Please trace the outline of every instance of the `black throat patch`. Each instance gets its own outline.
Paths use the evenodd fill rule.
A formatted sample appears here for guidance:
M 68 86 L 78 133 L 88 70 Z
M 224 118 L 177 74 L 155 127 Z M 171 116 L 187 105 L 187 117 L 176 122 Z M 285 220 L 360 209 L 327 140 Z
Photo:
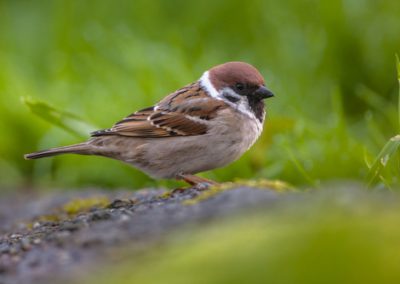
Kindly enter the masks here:
M 248 99 L 249 105 L 253 112 L 256 118 L 262 123 L 263 123 L 264 113 L 264 101 L 250 96 L 248 96 Z

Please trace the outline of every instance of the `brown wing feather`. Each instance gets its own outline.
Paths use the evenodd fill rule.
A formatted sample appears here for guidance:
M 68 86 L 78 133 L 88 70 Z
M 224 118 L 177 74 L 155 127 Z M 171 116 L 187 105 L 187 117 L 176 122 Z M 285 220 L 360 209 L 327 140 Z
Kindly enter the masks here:
M 227 106 L 223 101 L 212 99 L 200 86 L 197 82 L 182 88 L 168 96 L 161 101 L 154 107 L 147 108 L 134 113 L 130 115 L 118 122 L 111 128 L 94 132 L 91 136 L 112 135 L 118 135 L 135 137 L 156 138 L 176 136 L 188 136 L 205 134 L 208 129 L 207 121 L 215 118 L 217 111 Z

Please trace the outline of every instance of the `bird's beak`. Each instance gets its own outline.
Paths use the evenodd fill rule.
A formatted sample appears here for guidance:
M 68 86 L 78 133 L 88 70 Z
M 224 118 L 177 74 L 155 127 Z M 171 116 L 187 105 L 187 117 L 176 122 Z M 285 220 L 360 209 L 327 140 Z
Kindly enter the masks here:
M 255 96 L 260 99 L 265 99 L 269 98 L 274 97 L 274 94 L 268 89 L 264 86 L 260 86 L 254 93 Z

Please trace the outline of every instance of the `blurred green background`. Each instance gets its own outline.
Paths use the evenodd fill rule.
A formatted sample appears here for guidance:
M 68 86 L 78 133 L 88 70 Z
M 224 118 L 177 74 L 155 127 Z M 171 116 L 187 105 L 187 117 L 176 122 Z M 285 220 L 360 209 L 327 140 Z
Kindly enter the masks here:
M 207 172 L 204 176 L 221 181 L 267 178 L 284 180 L 298 187 L 319 187 L 333 181 L 353 180 L 379 187 L 397 188 L 400 182 L 399 138 L 389 140 L 399 133 L 398 87 L 395 54 L 400 52 L 400 1 L 349 0 L 337 1 L 296 0 L 278 1 L 247 0 L 193 1 L 174 0 L 162 1 L 48 1 L 0 0 L 0 188 L 84 188 L 92 186 L 108 188 L 126 187 L 136 189 L 146 186 L 175 185 L 163 181 L 155 182 L 139 171 L 117 161 L 97 157 L 65 156 L 35 161 L 24 161 L 21 155 L 40 149 L 80 142 L 83 138 L 42 119 L 27 106 L 43 101 L 55 108 L 53 115 L 61 120 L 71 120 L 67 113 L 78 115 L 85 124 L 73 119 L 69 125 L 87 133 L 94 128 L 106 128 L 135 110 L 149 106 L 176 89 L 199 78 L 204 71 L 214 65 L 233 60 L 247 61 L 259 69 L 277 97 L 267 101 L 268 117 L 263 135 L 254 147 L 238 161 L 225 168 Z M 187 233 L 143 263 L 113 268 L 119 280 L 152 283 L 157 279 L 166 283 L 186 283 L 191 276 L 197 277 L 199 283 L 260 283 L 267 279 L 283 283 L 399 283 L 398 265 L 399 207 L 390 203 L 392 196 L 381 198 L 364 193 L 349 197 L 346 192 L 328 193 L 321 191 L 315 195 L 304 193 L 306 201 L 275 208 L 270 216 L 258 216 Z
M 276 97 L 268 101 L 268 117 L 262 137 L 244 157 L 226 168 L 209 172 L 204 175 L 222 182 L 239 178 L 256 178 L 281 179 L 298 186 L 318 186 L 321 182 L 347 179 L 364 181 L 368 176 L 368 167 L 390 137 L 398 133 L 399 127 L 397 103 L 398 89 L 396 75 L 395 54 L 400 51 L 400 1 L 353 0 L 343 1 L 263 1 L 259 0 L 183 1 L 27 1 L 1 0 L 0 6 L 0 186 L 4 188 L 25 187 L 57 187 L 61 188 L 94 186 L 136 188 L 164 183 L 156 183 L 139 171 L 117 161 L 96 157 L 65 156 L 37 161 L 23 161 L 22 155 L 39 149 L 79 142 L 81 138 L 39 118 L 20 100 L 24 97 L 44 101 L 60 110 L 76 114 L 96 128 L 106 128 L 137 109 L 151 105 L 168 93 L 200 77 L 203 71 L 214 65 L 233 60 L 246 61 L 256 66 L 262 73 Z M 386 185 L 398 185 L 399 161 L 393 161 L 393 165 L 384 170 Z

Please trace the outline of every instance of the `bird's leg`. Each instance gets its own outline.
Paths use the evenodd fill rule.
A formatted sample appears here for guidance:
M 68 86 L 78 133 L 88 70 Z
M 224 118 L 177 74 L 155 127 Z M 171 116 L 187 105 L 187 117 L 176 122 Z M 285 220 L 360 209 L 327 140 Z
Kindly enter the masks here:
M 181 179 L 198 189 L 200 190 L 204 190 L 214 185 L 218 185 L 218 183 L 214 181 L 200 177 L 194 175 L 188 174 L 179 174 L 177 177 L 177 179 Z

